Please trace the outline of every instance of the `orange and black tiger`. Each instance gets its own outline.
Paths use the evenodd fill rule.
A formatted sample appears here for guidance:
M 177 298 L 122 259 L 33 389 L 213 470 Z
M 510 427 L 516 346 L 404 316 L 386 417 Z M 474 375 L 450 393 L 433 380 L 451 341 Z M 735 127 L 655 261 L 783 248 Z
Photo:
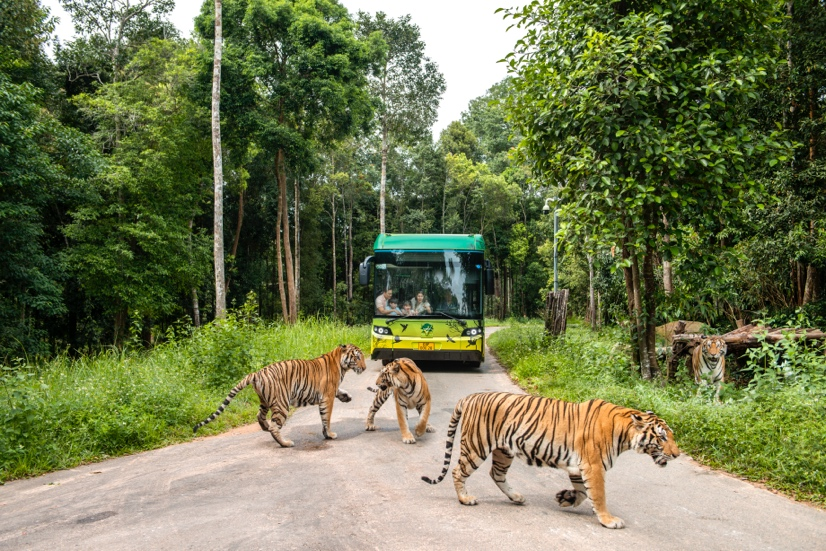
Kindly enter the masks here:
M 436 432 L 428 422 L 431 406 L 431 398 L 428 386 L 423 373 L 413 361 L 407 358 L 395 360 L 383 367 L 376 381 L 377 389 L 369 388 L 377 393 L 368 415 L 366 425 L 367 432 L 377 430 L 374 421 L 375 415 L 392 393 L 395 397 L 396 411 L 403 442 L 407 444 L 414 444 L 416 440 L 409 428 L 407 417 L 408 409 L 413 407 L 418 411 L 420 418 L 415 430 L 415 436 L 420 437 L 426 432 Z
M 347 371 L 351 369 L 360 374 L 366 367 L 364 353 L 354 345 L 340 345 L 328 353 L 312 360 L 287 360 L 274 363 L 256 372 L 249 374 L 236 385 L 216 411 L 206 419 L 195 426 L 194 432 L 219 416 L 238 393 L 247 386 L 252 384 L 260 400 L 258 420 L 262 430 L 269 432 L 282 447 L 292 447 L 293 442 L 282 437 L 280 430 L 284 425 L 290 406 L 298 407 L 318 404 L 320 412 L 324 437 L 333 440 L 338 436 L 330 430 L 330 421 L 335 397 L 345 403 L 351 400 L 350 394 L 338 388 Z M 272 412 L 271 419 L 267 419 L 268 411 Z
M 714 336 L 708 337 L 703 335 L 699 344 L 695 346 L 692 352 L 691 365 L 692 374 L 696 383 L 703 385 L 707 384 L 707 379 L 710 378 L 712 383 L 715 387 L 715 400 L 719 401 L 719 396 L 721 388 L 721 384 L 725 376 L 725 357 L 727 350 L 727 346 L 723 337 L 719 336 Z
M 557 503 L 563 507 L 578 506 L 586 497 L 591 499 L 594 511 L 602 525 L 611 528 L 623 528 L 623 520 L 610 514 L 606 507 L 604 475 L 620 454 L 630 449 L 650 455 L 656 464 L 663 467 L 680 453 L 671 430 L 665 422 L 651 412 L 646 413 L 597 400 L 581 403 L 572 403 L 540 397 L 500 392 L 471 394 L 460 400 L 456 406 L 449 425 L 443 473 L 435 480 L 422 476 L 425 482 L 435 484 L 444 479 L 449 467 L 457 424 L 462 420 L 460 458 L 453 472 L 454 484 L 460 503 L 475 506 L 476 498 L 466 493 L 465 482 L 492 451 L 493 463 L 490 473 L 497 486 L 515 503 L 524 503 L 524 497 L 513 490 L 505 478 L 515 456 L 524 459 L 528 464 L 565 469 L 574 488 L 562 490 L 556 494 Z

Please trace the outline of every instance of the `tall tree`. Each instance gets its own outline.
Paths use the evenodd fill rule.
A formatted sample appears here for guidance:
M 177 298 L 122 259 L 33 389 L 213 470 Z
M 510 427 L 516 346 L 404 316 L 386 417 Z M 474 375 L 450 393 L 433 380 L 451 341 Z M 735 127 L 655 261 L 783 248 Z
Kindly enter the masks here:
M 535 172 L 547 181 L 561 182 L 569 229 L 575 234 L 593 236 L 603 243 L 620 242 L 630 270 L 630 293 L 642 374 L 649 379 L 659 372 L 654 345 L 657 286 L 653 266 L 660 249 L 665 257 L 685 248 L 689 233 L 708 237 L 726 211 L 746 200 L 756 184 L 747 171 L 765 156 L 774 164 L 789 150 L 778 142 L 778 133 L 760 131 L 747 113 L 778 54 L 776 4 L 771 1 L 752 2 L 746 11 L 738 3 L 715 3 L 698 0 L 681 3 L 594 1 L 588 2 L 537 0 L 508 13 L 528 30 L 509 59 L 515 90 L 509 102 L 510 114 L 523 135 L 522 147 Z M 663 214 L 670 223 L 668 248 L 663 247 Z
M 370 79 L 371 90 L 379 103 L 377 115 L 381 141 L 380 222 L 380 233 L 385 233 L 385 218 L 387 159 L 390 147 L 396 143 L 408 143 L 424 135 L 436 119 L 438 106 L 445 89 L 445 81 L 436 64 L 424 55 L 425 44 L 420 38 L 419 27 L 412 23 L 409 14 L 396 19 L 388 18 L 384 12 L 377 12 L 375 17 L 360 11 L 358 15 L 359 32 L 362 37 L 378 37 L 384 41 L 384 57 L 375 67 Z
M 224 265 L 223 206 L 223 171 L 220 124 L 221 66 L 223 42 L 222 11 L 222 0 L 215 0 L 214 7 L 214 40 L 211 119 L 212 135 L 214 194 L 213 231 L 213 254 L 216 308 L 215 317 L 220 319 L 226 316 L 226 301 Z

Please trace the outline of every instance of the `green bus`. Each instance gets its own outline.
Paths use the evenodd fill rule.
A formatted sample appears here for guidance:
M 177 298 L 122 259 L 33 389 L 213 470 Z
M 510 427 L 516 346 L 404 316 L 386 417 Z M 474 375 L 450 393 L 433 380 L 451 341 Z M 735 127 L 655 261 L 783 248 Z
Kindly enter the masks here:
M 484 315 L 485 294 L 493 294 L 493 272 L 490 262 L 485 259 L 485 243 L 482 235 L 424 234 L 380 234 L 374 242 L 374 254 L 359 265 L 359 280 L 362 285 L 372 285 L 375 306 L 372 326 L 371 357 L 386 364 L 395 358 L 406 357 L 416 361 L 454 362 L 458 365 L 478 367 L 484 359 L 485 350 Z M 374 275 L 370 279 L 371 266 Z

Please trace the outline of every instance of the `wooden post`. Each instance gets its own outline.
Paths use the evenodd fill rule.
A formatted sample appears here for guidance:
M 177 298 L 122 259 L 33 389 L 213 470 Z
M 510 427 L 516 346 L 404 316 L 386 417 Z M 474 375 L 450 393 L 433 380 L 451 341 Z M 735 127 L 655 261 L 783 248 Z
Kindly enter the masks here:
M 563 334 L 566 329 L 567 307 L 569 293 L 569 289 L 563 289 L 557 292 L 549 292 L 546 300 L 545 319 L 545 334 L 557 336 Z

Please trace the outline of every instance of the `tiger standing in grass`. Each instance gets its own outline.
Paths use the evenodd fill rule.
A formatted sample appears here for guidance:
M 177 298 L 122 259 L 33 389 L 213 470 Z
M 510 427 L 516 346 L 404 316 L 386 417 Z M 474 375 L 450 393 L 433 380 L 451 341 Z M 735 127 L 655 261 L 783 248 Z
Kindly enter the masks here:
M 374 421 L 375 415 L 392 393 L 395 397 L 396 412 L 403 442 L 407 444 L 414 444 L 416 440 L 409 428 L 407 417 L 408 409 L 414 408 L 419 412 L 420 418 L 415 430 L 415 436 L 420 437 L 426 432 L 436 432 L 428 422 L 431 406 L 431 397 L 427 383 L 423 374 L 416 364 L 406 357 L 395 360 L 383 367 L 376 382 L 378 389 L 369 388 L 377 393 L 368 415 L 366 425 L 366 431 L 376 431 Z
M 700 342 L 692 351 L 691 368 L 695 382 L 701 385 L 706 385 L 709 378 L 715 387 L 715 399 L 718 403 L 722 382 L 725 376 L 725 357 L 727 350 L 727 346 L 723 336 L 709 336 L 703 335 Z
M 561 507 L 579 506 L 587 497 L 591 499 L 594 511 L 602 525 L 609 528 L 623 528 L 624 520 L 609 514 L 605 497 L 605 474 L 620 454 L 630 449 L 650 455 L 656 464 L 663 467 L 680 453 L 671 430 L 665 422 L 651 412 L 646 413 L 597 400 L 581 403 L 572 403 L 540 397 L 502 392 L 489 392 L 469 395 L 457 403 L 449 425 L 443 471 L 436 480 L 422 477 L 425 482 L 436 484 L 443 480 L 449 468 L 457 425 L 462 419 L 460 459 L 453 471 L 454 484 L 460 503 L 475 506 L 476 498 L 466 493 L 465 481 L 493 452 L 491 476 L 498 487 L 513 503 L 522 504 L 526 499 L 511 488 L 505 478 L 515 456 L 523 459 L 530 465 L 566 469 L 574 489 L 559 490 L 555 499 Z
M 356 345 L 339 345 L 330 352 L 312 360 L 287 360 L 274 363 L 245 377 L 231 390 L 227 397 L 214 413 L 194 427 L 194 432 L 219 416 L 239 392 L 252 383 L 260 401 L 258 421 L 263 431 L 269 432 L 282 447 L 293 447 L 293 442 L 283 437 L 280 432 L 288 415 L 290 406 L 299 407 L 311 405 L 319 405 L 324 438 L 334 439 L 338 436 L 330 430 L 330 423 L 335 397 L 345 403 L 352 399 L 347 392 L 338 388 L 348 370 L 352 370 L 359 374 L 363 372 L 366 366 L 364 354 Z M 267 419 L 268 411 L 272 412 L 271 419 Z

